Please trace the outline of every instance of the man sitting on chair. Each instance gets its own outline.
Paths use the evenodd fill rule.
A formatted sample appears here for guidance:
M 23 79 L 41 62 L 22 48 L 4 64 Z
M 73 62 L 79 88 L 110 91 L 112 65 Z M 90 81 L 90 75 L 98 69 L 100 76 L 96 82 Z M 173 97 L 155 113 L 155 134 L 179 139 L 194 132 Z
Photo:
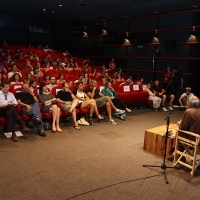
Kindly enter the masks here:
M 0 92 L 0 117 L 4 117 L 7 118 L 7 127 L 6 125 L 7 130 L 5 131 L 13 133 L 12 134 L 12 139 L 14 142 L 18 142 L 18 137 L 16 136 L 15 129 L 15 122 L 17 122 L 22 130 L 23 131 L 29 131 L 29 129 L 25 126 L 22 123 L 15 109 L 15 107 L 18 103 L 13 94 L 9 92 L 10 87 L 9 86 L 9 82 L 7 81 L 3 81 L 1 84 L 2 89 Z
M 200 135 L 200 107 L 199 109 L 200 104 L 200 100 L 196 96 L 192 96 L 188 98 L 187 102 L 187 106 L 188 108 L 184 113 L 182 120 L 176 123 L 179 125 L 179 129 L 185 131 L 189 131 Z M 170 160 L 173 160 L 174 155 L 172 154 L 166 159 Z M 183 132 L 182 134 L 183 138 L 185 136 Z M 186 138 L 191 140 L 194 138 Z
M 192 88 L 188 87 L 186 88 L 186 92 L 181 95 L 179 99 L 179 102 L 181 106 L 186 106 L 188 98 L 192 96 L 195 96 L 193 95 L 195 94 L 191 93 L 191 89 Z
M 173 100 L 174 102 L 175 97 L 174 95 L 169 92 L 171 91 L 166 91 L 161 87 L 159 86 L 159 82 L 160 81 L 156 80 L 153 87 L 152 87 L 154 94 L 155 92 L 157 96 L 161 98 L 162 98 L 162 110 L 164 111 L 168 111 L 166 107 L 165 106 L 166 99 L 169 98 L 170 100 L 168 107 L 169 110 L 173 110 L 172 106 Z
M 38 102 L 39 102 L 37 98 L 34 94 L 32 90 L 30 89 L 28 84 L 23 84 L 22 87 L 22 92 L 16 93 L 16 95 L 15 95 L 18 102 L 18 104 L 22 106 L 22 114 L 29 115 L 29 116 L 33 116 L 33 119 L 36 125 L 37 130 L 39 135 L 43 137 L 46 137 L 46 134 L 44 133 L 44 129 L 42 121 L 40 114 L 40 108 Z

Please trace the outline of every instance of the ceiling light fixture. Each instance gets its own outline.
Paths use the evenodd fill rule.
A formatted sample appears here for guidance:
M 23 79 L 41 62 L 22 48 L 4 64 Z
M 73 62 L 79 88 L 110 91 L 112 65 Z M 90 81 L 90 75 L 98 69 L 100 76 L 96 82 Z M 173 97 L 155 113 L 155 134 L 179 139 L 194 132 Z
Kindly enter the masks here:
M 59 6 L 62 7 L 61 3 Z
M 190 31 L 190 36 L 195 36 L 195 26 L 193 26 L 193 28 L 191 32 Z
M 44 11 L 46 11 L 45 7 L 43 10 Z

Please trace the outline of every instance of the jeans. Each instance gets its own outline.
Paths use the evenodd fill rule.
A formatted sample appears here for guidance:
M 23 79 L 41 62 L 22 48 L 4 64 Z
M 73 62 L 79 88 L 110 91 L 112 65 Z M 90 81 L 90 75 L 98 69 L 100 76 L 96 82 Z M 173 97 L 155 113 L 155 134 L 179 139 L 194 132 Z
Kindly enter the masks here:
M 36 125 L 37 130 L 41 132 L 42 131 L 44 131 L 44 129 L 42 121 L 40 114 L 40 108 L 38 104 L 39 103 L 35 103 L 31 105 L 29 105 L 33 108 L 29 111 L 27 111 L 27 110 L 24 106 L 22 109 L 22 114 L 29 115 L 29 116 L 33 116 L 33 119 L 38 118 L 39 118 L 41 123 L 37 124 Z

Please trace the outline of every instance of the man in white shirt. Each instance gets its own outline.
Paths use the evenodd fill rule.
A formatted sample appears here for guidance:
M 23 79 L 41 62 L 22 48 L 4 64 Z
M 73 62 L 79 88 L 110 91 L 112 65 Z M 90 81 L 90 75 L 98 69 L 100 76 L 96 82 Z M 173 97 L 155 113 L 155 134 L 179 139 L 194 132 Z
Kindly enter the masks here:
M 12 137 L 13 141 L 18 142 L 18 137 L 16 136 L 15 129 L 15 123 L 16 121 L 19 125 L 22 131 L 29 131 L 29 129 L 25 126 L 22 123 L 15 109 L 15 106 L 18 105 L 17 101 L 12 93 L 9 92 L 10 87 L 8 81 L 3 81 L 1 84 L 2 89 L 0 92 L 0 117 L 4 117 L 7 118 L 7 132 L 12 132 Z
M 181 106 L 186 106 L 188 98 L 192 96 L 195 96 L 193 95 L 195 94 L 191 93 L 191 89 L 192 88 L 188 87 L 186 88 L 186 92 L 181 95 L 179 99 L 179 102 Z
M 51 91 L 54 86 L 58 86 L 56 85 L 56 81 L 55 77 L 52 76 L 50 79 L 50 84 L 47 85 L 47 86 L 50 90 Z

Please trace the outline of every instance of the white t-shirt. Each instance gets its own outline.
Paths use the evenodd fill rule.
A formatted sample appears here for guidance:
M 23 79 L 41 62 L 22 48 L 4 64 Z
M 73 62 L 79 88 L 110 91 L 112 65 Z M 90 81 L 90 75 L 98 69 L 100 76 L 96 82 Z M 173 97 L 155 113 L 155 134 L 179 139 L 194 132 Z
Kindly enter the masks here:
M 188 96 L 186 93 L 183 93 L 181 96 L 181 98 L 186 97 L 187 99 L 192 96 L 194 96 L 193 92 L 192 94 L 191 92 Z
M 85 99 L 84 92 L 77 91 L 77 95 L 81 98 Z M 79 103 L 82 103 L 84 101 L 80 100 L 79 99 Z

